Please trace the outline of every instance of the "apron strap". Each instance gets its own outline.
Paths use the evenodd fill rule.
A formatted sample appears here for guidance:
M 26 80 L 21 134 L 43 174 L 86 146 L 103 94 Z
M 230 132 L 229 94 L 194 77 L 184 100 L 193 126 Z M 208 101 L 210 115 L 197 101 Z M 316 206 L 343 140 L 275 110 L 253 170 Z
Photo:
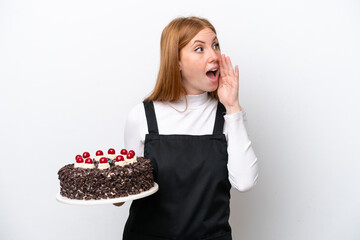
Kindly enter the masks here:
M 158 129 L 156 117 L 153 102 L 151 101 L 144 101 L 143 103 L 144 105 L 146 116 L 149 134 L 159 134 Z M 226 113 L 226 110 L 224 106 L 219 101 L 218 104 L 216 113 L 216 117 L 213 132 L 213 134 L 222 134 L 223 132 L 224 119 L 223 115 L 227 114 Z
M 218 101 L 218 105 L 217 107 L 215 123 L 213 132 L 214 136 L 216 134 L 222 134 L 223 132 L 224 119 L 223 115 L 227 114 L 226 113 L 226 110 L 223 104 Z
M 159 133 L 157 123 L 154 107 L 153 102 L 151 101 L 144 101 L 143 103 L 144 105 L 146 116 L 148 128 L 149 134 L 157 134 Z

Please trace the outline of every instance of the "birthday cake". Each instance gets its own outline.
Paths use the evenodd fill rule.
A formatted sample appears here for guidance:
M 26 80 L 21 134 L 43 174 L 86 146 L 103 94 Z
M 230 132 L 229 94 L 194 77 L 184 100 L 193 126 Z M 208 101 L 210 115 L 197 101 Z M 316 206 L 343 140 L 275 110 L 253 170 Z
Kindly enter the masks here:
M 131 150 L 122 149 L 119 155 L 116 155 L 114 149 L 110 148 L 106 157 L 101 150 L 98 150 L 95 157 L 91 158 L 89 152 L 85 152 L 81 155 L 75 156 L 75 163 L 68 164 L 62 167 L 58 172 L 58 177 L 60 181 L 60 195 L 69 199 L 88 200 L 95 200 L 117 198 L 141 193 L 150 189 L 154 186 L 153 168 L 150 160 L 142 157 L 135 156 L 135 152 Z

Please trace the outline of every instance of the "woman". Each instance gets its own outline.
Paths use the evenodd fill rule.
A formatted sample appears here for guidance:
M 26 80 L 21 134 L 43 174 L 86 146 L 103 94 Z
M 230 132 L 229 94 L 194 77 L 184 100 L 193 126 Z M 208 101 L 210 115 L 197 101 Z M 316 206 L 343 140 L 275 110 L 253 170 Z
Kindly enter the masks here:
M 231 229 L 228 222 L 230 210 L 229 203 L 231 185 L 240 191 L 248 191 L 257 181 L 257 159 L 254 153 L 244 125 L 242 110 L 238 100 L 238 85 L 239 73 L 238 66 L 233 69 L 230 59 L 221 53 L 215 29 L 206 19 L 194 17 L 174 19 L 163 31 L 161 38 L 161 59 L 160 68 L 155 88 L 151 95 L 145 99 L 144 103 L 134 107 L 128 117 L 125 129 L 125 147 L 135 149 L 138 155 L 143 155 L 153 161 L 155 180 L 159 185 L 159 191 L 153 195 L 133 202 L 130 209 L 130 214 L 124 230 L 123 240 L 192 239 L 231 239 Z

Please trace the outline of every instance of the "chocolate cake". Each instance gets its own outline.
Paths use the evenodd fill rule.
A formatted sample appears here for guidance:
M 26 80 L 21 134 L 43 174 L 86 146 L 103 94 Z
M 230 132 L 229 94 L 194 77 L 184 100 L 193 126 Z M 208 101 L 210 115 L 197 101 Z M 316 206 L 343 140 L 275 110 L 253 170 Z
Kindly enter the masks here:
M 97 199 L 95 200 L 103 199 L 123 197 L 143 192 L 148 190 L 154 186 L 153 168 L 150 160 L 142 157 L 136 157 L 133 151 L 128 152 L 124 149 L 121 152 L 121 154 L 115 157 L 115 151 L 109 148 L 109 156 L 103 157 L 102 151 L 98 151 L 95 158 L 90 158 L 90 156 L 86 151 L 83 155 L 86 161 L 79 155 L 76 156 L 76 163 L 65 165 L 58 172 L 58 177 L 60 181 L 60 194 L 64 197 L 71 199 L 88 200 Z

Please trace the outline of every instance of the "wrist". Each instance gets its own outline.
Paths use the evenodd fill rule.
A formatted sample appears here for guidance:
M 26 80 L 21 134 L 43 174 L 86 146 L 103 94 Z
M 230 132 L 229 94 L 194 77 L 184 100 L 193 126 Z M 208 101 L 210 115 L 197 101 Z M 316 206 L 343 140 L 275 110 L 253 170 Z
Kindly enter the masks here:
M 229 106 L 230 105 L 226 106 L 225 105 L 226 110 L 226 114 L 228 115 L 242 111 L 242 109 L 239 103 L 236 103 L 236 104 Z

